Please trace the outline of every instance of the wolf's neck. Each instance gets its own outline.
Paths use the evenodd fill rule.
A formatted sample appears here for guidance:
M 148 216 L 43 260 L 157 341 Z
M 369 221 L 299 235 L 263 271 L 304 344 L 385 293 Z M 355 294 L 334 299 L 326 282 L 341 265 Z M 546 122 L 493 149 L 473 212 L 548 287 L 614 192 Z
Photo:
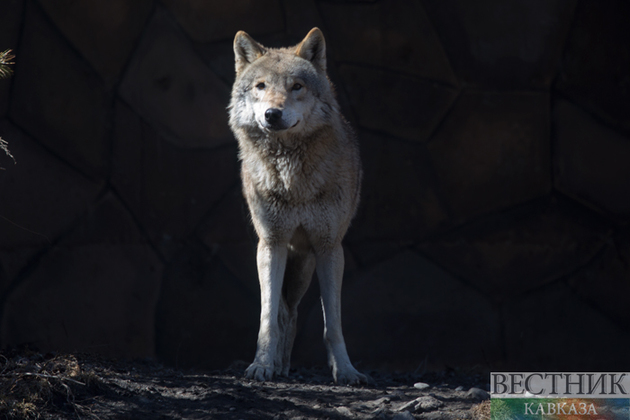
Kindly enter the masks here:
M 326 143 L 330 142 L 332 138 L 328 132 L 332 130 L 328 127 L 322 127 L 307 134 L 301 133 L 297 134 L 285 133 L 268 133 L 260 132 L 256 141 L 254 142 L 260 153 L 271 158 L 281 156 L 299 158 L 299 155 L 303 155 L 321 147 Z

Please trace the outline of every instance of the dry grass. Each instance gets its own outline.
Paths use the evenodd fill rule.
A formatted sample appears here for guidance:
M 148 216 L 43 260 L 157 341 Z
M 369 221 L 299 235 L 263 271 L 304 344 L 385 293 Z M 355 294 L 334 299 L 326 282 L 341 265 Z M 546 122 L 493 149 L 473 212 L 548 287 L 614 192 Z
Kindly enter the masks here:
M 48 409 L 62 410 L 69 413 L 73 413 L 78 417 L 89 417 L 90 413 L 77 400 L 76 396 L 84 393 L 87 388 L 99 387 L 99 377 L 90 371 L 84 371 L 75 357 L 71 355 L 63 355 L 46 357 L 36 353 L 15 356 L 10 358 L 0 354 L 0 418 L 7 419 L 37 419 Z
M 483 402 L 475 405 L 470 409 L 473 420 L 489 420 L 491 416 L 491 400 L 487 400 Z
M 13 51 L 9 49 L 0 53 L 0 79 L 7 78 L 11 76 L 13 72 L 10 66 L 14 64 L 11 60 L 16 57 L 10 53 Z M 15 163 L 15 159 L 8 149 L 8 143 L 0 137 L 0 150 L 10 157 Z M 0 167 L 1 170 L 5 168 Z
M 12 50 L 8 49 L 0 53 L 0 79 L 7 78 L 11 76 L 13 72 L 9 66 L 15 63 L 11 61 L 16 57 L 12 54 Z

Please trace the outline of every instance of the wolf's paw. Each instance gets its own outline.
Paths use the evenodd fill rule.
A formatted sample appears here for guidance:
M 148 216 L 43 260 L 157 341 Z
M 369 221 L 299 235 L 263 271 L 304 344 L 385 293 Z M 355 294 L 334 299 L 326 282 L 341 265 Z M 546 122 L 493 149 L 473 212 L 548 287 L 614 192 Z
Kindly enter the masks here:
M 342 370 L 337 370 L 337 372 L 333 372 L 333 376 L 336 383 L 340 385 L 355 385 L 368 384 L 370 380 L 369 377 L 359 372 L 352 367 L 351 368 Z
M 246 378 L 251 379 L 262 382 L 267 381 L 272 379 L 274 374 L 274 370 L 273 366 L 267 366 L 256 363 L 253 363 L 246 369 L 245 374 Z

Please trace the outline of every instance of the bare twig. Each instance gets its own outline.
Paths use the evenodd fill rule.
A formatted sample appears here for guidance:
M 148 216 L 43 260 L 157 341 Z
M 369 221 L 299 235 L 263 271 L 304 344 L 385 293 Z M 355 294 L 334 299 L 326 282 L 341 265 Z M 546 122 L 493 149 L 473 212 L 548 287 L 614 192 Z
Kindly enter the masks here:
M 14 157 L 10 152 L 8 148 L 8 143 L 0 137 L 0 150 L 4 151 L 6 155 L 10 157 L 13 161 L 15 165 L 16 163 L 16 161 Z M 4 169 L 5 168 L 1 168 L 0 166 L 0 169 Z
M 9 373 L 0 375 L 4 377 L 18 377 L 27 376 L 38 377 L 48 379 L 55 379 L 61 381 L 68 381 L 79 385 L 86 386 L 86 384 L 68 377 L 64 376 L 29 372 L 13 372 Z

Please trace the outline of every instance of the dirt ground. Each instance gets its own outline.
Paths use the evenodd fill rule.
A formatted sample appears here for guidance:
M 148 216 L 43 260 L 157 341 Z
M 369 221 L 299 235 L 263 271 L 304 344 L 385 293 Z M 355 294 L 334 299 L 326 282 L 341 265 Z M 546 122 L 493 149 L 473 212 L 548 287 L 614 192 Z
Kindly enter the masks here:
M 0 355 L 0 419 L 265 419 L 393 419 L 397 420 L 424 419 L 460 419 L 489 420 L 489 405 L 483 390 L 487 381 L 484 376 L 461 372 L 401 373 L 368 372 L 373 382 L 368 386 L 352 387 L 335 385 L 328 370 L 315 368 L 293 370 L 289 377 L 262 383 L 243 378 L 245 362 L 236 362 L 231 368 L 220 371 L 197 371 L 172 369 L 151 361 L 122 362 L 81 355 L 38 354 L 32 351 Z

